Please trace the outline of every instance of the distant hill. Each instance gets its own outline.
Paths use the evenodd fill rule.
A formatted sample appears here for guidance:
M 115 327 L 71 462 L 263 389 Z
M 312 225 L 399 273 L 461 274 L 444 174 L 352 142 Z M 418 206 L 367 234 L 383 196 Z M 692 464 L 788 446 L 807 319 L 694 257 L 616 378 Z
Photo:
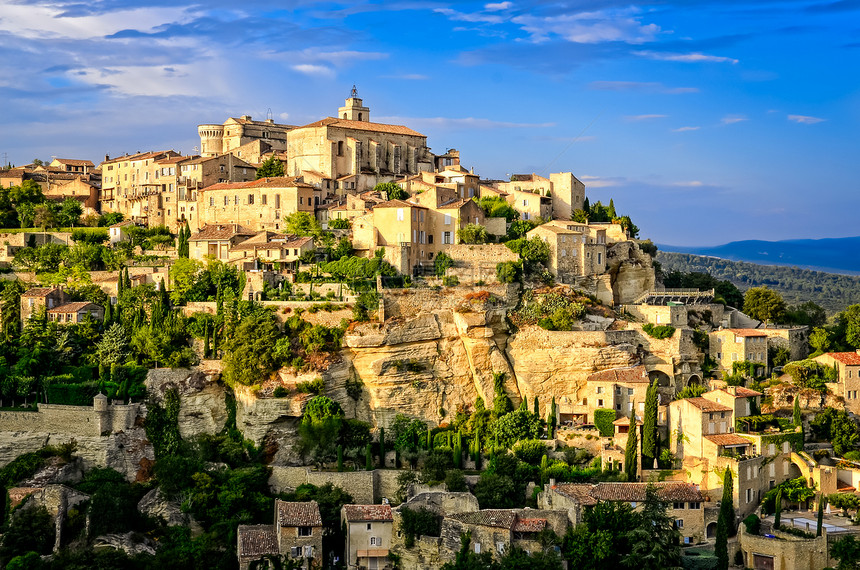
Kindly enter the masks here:
M 758 264 L 795 266 L 819 271 L 857 275 L 860 274 L 860 237 L 813 239 L 773 241 L 748 240 L 732 242 L 718 246 L 706 247 L 699 247 L 664 245 L 657 244 L 660 251 L 683 253 L 706 256 L 712 256 L 735 261 L 744 261 Z
M 825 309 L 829 315 L 844 310 L 848 305 L 860 304 L 860 276 L 831 273 L 800 268 L 758 264 L 686 254 L 660 251 L 657 256 L 657 260 L 661 265 L 664 274 L 673 271 L 707 273 L 721 280 L 729 280 L 743 292 L 752 287 L 766 286 L 779 292 L 789 305 L 795 305 L 808 301 L 813 301 Z

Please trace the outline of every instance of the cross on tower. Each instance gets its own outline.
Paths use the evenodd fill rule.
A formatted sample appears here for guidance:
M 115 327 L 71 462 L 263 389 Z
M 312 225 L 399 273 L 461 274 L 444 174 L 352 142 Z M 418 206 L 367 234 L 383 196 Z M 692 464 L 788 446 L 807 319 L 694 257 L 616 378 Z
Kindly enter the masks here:
M 351 98 L 357 98 L 357 92 L 356 85 L 354 84 L 351 91 Z

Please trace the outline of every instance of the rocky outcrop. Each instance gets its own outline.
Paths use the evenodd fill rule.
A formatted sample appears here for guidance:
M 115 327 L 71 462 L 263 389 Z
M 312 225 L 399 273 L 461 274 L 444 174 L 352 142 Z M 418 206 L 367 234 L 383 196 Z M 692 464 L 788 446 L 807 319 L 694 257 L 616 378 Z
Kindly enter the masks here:
M 199 523 L 192 517 L 181 510 L 180 505 L 175 502 L 169 500 L 165 497 L 160 488 L 155 488 L 150 491 L 142 498 L 138 504 L 137 509 L 143 515 L 163 520 L 167 526 L 186 526 L 190 528 L 193 536 L 197 536 L 202 534 L 203 530 Z
M 167 390 L 173 388 L 177 390 L 180 396 L 179 429 L 183 439 L 206 433 L 217 433 L 223 428 L 227 419 L 226 400 L 226 393 L 220 381 L 220 374 L 200 370 L 180 369 L 154 369 L 149 371 L 146 381 L 147 393 L 157 399 L 161 399 Z
M 107 548 L 124 551 L 128 556 L 134 556 L 141 554 L 155 555 L 156 551 L 156 545 L 151 539 L 139 533 L 131 532 L 123 534 L 110 534 L 97 537 L 93 541 L 92 547 L 97 550 Z
M 653 290 L 655 286 L 655 274 L 651 256 L 641 250 L 634 241 L 624 241 L 612 245 L 607 248 L 607 272 L 611 278 L 614 305 L 627 304 L 635 302 L 637 298 L 645 292 Z

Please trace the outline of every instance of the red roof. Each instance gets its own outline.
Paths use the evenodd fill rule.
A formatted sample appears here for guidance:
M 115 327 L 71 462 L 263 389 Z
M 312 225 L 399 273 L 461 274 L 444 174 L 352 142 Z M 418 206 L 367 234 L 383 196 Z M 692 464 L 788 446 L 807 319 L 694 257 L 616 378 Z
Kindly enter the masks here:
M 344 517 L 347 521 L 354 522 L 368 521 L 385 522 L 393 521 L 392 509 L 388 504 L 378 505 L 358 505 L 348 504 L 343 506 Z
M 588 375 L 587 382 L 606 382 L 629 383 L 649 383 L 649 379 L 646 366 L 638 366 L 622 368 L 615 368 L 601 371 Z
M 515 523 L 512 530 L 515 532 L 540 532 L 547 526 L 547 519 L 531 518 L 528 519 L 524 518 L 518 518 Z
M 85 301 L 79 302 L 72 302 L 60 305 L 48 310 L 47 313 L 75 313 L 91 306 L 97 308 L 101 308 L 101 307 L 93 303 Z
M 695 398 L 686 398 L 687 402 L 705 412 L 729 411 L 730 412 L 734 410 L 729 407 L 709 400 L 701 397 L 697 397 Z
M 277 519 L 277 523 L 282 527 L 323 526 L 317 501 L 301 502 L 288 502 L 276 500 Z
M 841 363 L 848 365 L 860 365 L 860 355 L 856 352 L 834 352 L 830 353 L 825 353 L 829 356 Z
M 733 434 L 718 434 L 714 435 L 709 435 L 705 436 L 706 439 L 719 446 L 740 446 L 751 445 L 752 442 L 740 436 Z
M 256 557 L 268 554 L 275 554 L 279 553 L 276 534 L 273 525 L 239 525 L 237 530 L 238 540 L 238 556 L 243 557 Z
M 726 393 L 731 396 L 737 398 L 745 398 L 750 397 L 761 396 L 762 393 L 740 386 L 736 386 L 738 387 L 734 387 L 735 391 L 734 395 L 728 388 L 722 388 L 721 391 Z

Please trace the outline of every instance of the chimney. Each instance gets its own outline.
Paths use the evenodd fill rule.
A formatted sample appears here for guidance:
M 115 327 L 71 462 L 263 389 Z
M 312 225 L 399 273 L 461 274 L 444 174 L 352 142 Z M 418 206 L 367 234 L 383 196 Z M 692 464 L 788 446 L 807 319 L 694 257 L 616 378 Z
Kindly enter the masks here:
M 737 386 L 727 386 L 727 390 L 731 395 L 736 396 L 737 394 Z
M 105 154 L 105 156 L 104 161 L 106 162 L 110 160 L 110 158 L 109 154 Z

